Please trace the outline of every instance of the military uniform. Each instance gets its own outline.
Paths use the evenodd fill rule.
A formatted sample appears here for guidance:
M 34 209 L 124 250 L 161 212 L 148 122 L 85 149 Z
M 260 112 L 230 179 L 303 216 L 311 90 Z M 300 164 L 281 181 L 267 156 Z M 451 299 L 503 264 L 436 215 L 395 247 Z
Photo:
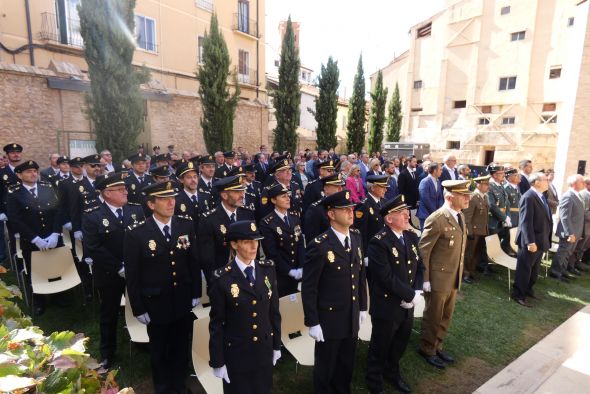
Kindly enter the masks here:
M 504 222 L 507 216 L 508 196 L 503 186 L 495 182 L 491 181 L 487 196 L 490 208 L 488 226 L 490 234 L 500 233 L 504 227 Z
M 519 224 L 519 206 L 521 195 L 518 185 L 514 185 L 508 182 L 504 187 L 507 197 L 507 215 L 510 217 L 512 226 L 513 227 L 517 228 Z M 510 232 L 508 228 L 504 233 L 501 239 L 501 244 L 503 250 L 515 253 L 511 245 Z
M 478 264 L 481 260 L 485 242 L 485 238 L 488 234 L 488 219 L 489 203 L 486 195 L 481 193 L 476 189 L 470 201 L 468 208 L 463 211 L 464 216 L 467 229 L 468 238 L 466 246 L 464 274 L 470 278 L 465 281 L 471 280 L 474 274 Z M 479 178 L 475 178 L 477 183 Z M 481 178 L 489 178 L 489 176 Z

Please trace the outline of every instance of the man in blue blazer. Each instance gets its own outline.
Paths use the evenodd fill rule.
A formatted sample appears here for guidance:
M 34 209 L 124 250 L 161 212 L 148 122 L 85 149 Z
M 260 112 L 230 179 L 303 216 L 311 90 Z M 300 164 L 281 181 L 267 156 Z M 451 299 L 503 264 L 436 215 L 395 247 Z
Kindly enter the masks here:
M 419 185 L 419 192 L 420 200 L 417 215 L 420 221 L 421 230 L 423 230 L 425 219 L 432 213 L 438 209 L 444 204 L 443 189 L 439 179 L 443 170 L 439 163 L 433 162 L 428 167 L 428 173 L 429 175 L 422 180 Z

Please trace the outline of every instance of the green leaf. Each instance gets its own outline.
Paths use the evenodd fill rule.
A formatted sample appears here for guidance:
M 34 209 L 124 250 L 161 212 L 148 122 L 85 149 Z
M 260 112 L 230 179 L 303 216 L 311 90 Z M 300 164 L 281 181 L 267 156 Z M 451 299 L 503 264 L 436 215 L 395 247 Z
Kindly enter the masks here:
M 15 363 L 2 363 L 4 364 L 0 364 L 0 377 L 3 377 L 11 375 L 15 375 L 19 376 L 27 369 Z

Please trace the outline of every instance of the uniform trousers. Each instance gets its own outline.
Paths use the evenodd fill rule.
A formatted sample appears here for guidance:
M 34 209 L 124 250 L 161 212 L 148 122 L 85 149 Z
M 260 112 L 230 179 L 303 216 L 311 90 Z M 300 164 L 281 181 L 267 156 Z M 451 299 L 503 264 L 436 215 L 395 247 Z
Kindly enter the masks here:
M 473 235 L 472 239 L 468 238 L 466 246 L 465 255 L 465 260 L 464 275 L 473 275 L 475 272 L 478 264 L 482 258 L 483 246 L 485 243 L 485 236 L 479 235 Z
M 103 359 L 112 359 L 116 351 L 116 337 L 118 317 L 121 307 L 121 299 L 125 289 L 125 280 L 117 275 L 117 278 L 110 277 L 109 280 L 97 287 L 100 298 L 100 352 Z
M 318 394 L 345 393 L 350 393 L 350 388 L 353 372 L 358 337 L 354 337 L 339 339 L 326 339 L 325 342 L 316 342 L 314 352 L 315 361 L 313 373 L 314 393 Z
M 230 372 L 228 368 L 228 373 L 230 384 L 223 381 L 223 390 L 224 394 L 266 394 L 271 392 L 272 386 L 272 366 L 269 368 L 259 368 L 252 371 L 244 372 L 240 373 L 236 372 Z
M 538 250 L 533 253 L 528 251 L 528 249 L 519 246 L 517 254 L 517 263 L 512 298 L 517 299 L 524 300 L 527 295 L 531 294 L 534 285 L 537 279 L 541 261 L 544 251 Z
M 372 392 L 379 392 L 383 390 L 383 376 L 393 379 L 399 378 L 399 362 L 405 351 L 409 340 L 413 324 L 413 310 L 411 315 L 400 321 L 376 318 L 372 317 L 372 330 L 367 359 L 367 372 L 366 379 L 368 389 Z
M 443 342 L 446 337 L 455 307 L 457 288 L 449 291 L 433 291 L 424 293 L 425 299 L 425 307 L 423 315 L 421 339 L 421 343 L 420 348 L 423 353 L 429 355 L 434 355 L 443 348 Z
M 151 322 L 147 325 L 147 330 L 150 342 L 150 350 L 152 373 L 155 390 L 156 394 L 167 394 L 171 392 L 182 392 L 185 387 L 189 357 L 191 324 L 193 319 L 188 312 L 187 315 L 166 324 L 159 324 Z

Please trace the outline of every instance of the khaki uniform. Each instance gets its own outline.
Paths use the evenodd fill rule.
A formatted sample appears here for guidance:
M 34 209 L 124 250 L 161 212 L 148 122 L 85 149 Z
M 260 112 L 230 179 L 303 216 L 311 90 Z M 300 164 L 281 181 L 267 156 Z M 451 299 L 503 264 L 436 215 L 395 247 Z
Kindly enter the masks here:
M 444 205 L 427 218 L 419 245 L 420 253 L 422 257 L 424 266 L 424 282 L 430 282 L 432 291 L 425 294 L 426 304 L 423 317 L 421 341 L 421 349 L 424 354 L 435 355 L 438 350 L 442 350 L 442 342 L 446 336 L 454 310 L 456 293 L 460 286 L 462 278 L 464 254 L 466 246 L 467 234 L 466 225 L 460 226 L 453 214 Z M 465 219 L 462 213 L 459 213 L 462 222 L 465 223 Z
M 481 258 L 481 253 L 485 243 L 485 238 L 488 234 L 488 219 L 489 203 L 487 197 L 476 189 L 470 201 L 469 207 L 463 211 L 467 228 L 468 237 L 465 254 L 465 264 L 464 273 L 471 275 L 475 272 L 477 264 Z

